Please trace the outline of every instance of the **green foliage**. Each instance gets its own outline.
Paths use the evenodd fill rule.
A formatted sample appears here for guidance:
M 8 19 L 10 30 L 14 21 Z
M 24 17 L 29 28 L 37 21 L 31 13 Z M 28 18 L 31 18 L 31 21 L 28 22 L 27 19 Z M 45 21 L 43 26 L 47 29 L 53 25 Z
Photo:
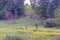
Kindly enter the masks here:
M 60 7 L 55 10 L 55 15 L 56 27 L 58 27 L 59 29 L 60 25 Z
M 52 27 L 56 27 L 56 24 L 55 19 L 46 19 L 44 22 L 44 26 L 48 28 Z
M 34 9 L 32 9 L 31 5 L 25 4 L 24 8 L 25 12 L 26 13 L 30 13 L 30 12 L 34 13 L 35 12 Z
M 6 18 L 4 18 L 6 15 L 9 16 L 6 14 L 6 12 L 11 12 L 12 14 L 15 18 L 20 18 L 24 14 L 24 8 L 23 8 L 24 0 L 15 0 L 15 1 L 14 0 L 0 0 L 0 20 L 3 20 L 4 19 L 8 20 L 8 18 L 11 19 L 8 17 L 8 18 L 6 17 Z M 4 17 L 3 15 L 5 15 Z M 8 13 L 9 14 L 9 13 Z M 3 14 L 3 15 L 2 14 Z M 11 16 L 10 16 L 11 17 Z M 13 18 L 14 19 L 14 18 Z
M 60 7 L 56 9 L 55 11 L 55 15 L 56 19 L 58 17 L 60 17 Z

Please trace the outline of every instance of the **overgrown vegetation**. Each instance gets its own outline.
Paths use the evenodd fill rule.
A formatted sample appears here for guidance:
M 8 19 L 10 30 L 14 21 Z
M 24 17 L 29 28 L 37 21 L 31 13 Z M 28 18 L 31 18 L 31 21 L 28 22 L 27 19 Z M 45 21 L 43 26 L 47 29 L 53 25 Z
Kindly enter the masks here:
M 52 40 L 55 34 L 60 34 L 60 29 L 57 28 L 60 28 L 60 0 L 54 0 L 50 1 L 46 0 L 40 0 L 36 3 L 35 3 L 32 5 L 25 4 L 24 6 L 24 1 L 26 0 L 0 0 L 0 40 Z M 33 0 L 32 0 L 33 2 L 35 1 Z
M 20 16 L 24 14 L 24 10 L 23 5 L 24 7 L 23 3 L 24 5 L 24 0 L 16 0 L 18 1 L 14 0 L 16 1 L 12 0 L 0 0 L 0 20 L 7 20 L 20 18 Z
M 39 14 L 41 20 L 42 19 L 44 21 L 46 20 L 47 22 L 50 23 L 45 25 L 46 26 L 48 25 L 49 28 L 51 26 L 52 27 L 52 25 L 55 25 L 53 27 L 55 26 L 56 27 L 57 25 L 56 24 L 60 25 L 58 23 L 56 23 L 58 21 L 58 19 L 60 19 L 58 16 L 60 15 L 58 10 L 60 10 L 59 7 L 60 7 L 60 1 L 59 0 L 52 0 L 52 1 L 49 1 L 49 0 L 37 0 L 37 3 L 36 0 L 33 0 L 31 1 L 32 8 L 37 12 L 37 14 Z M 56 20 L 54 23 L 51 22 L 53 18 L 54 20 Z M 32 3 L 33 1 L 34 3 Z M 49 22 L 47 20 L 49 20 Z M 57 17 L 58 17 L 58 18 Z M 44 23 L 44 22 L 43 22 Z M 44 25 L 44 24 L 43 24 Z

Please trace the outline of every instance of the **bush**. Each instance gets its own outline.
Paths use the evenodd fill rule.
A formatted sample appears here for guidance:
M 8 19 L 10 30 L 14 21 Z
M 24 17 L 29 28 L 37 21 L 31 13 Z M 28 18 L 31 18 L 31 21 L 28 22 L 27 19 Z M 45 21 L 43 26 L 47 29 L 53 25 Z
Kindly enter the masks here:
M 60 17 L 56 18 L 55 22 L 56 20 L 56 27 L 58 27 L 59 29 L 60 25 Z
M 44 22 L 44 27 L 48 27 L 48 28 L 52 27 L 56 27 L 55 19 L 46 19 Z

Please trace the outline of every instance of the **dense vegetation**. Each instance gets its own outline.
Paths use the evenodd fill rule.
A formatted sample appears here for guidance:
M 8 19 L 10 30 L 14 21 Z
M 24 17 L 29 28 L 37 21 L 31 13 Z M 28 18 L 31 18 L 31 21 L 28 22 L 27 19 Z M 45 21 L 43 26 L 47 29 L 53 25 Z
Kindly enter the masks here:
M 60 0 L 51 0 L 53 1 L 45 0 L 40 0 L 36 3 L 39 4 L 37 6 L 33 5 L 32 4 L 32 8 L 37 12 L 38 15 L 39 13 L 40 19 L 41 19 L 45 21 L 45 24 L 43 21 L 43 25 L 47 27 L 48 25 L 48 27 L 51 26 L 52 27 L 57 25 L 55 24 L 59 24 L 54 22 L 57 22 L 57 21 L 59 18 L 57 20 L 55 19 L 59 16 L 56 15 L 60 15 L 57 10 L 60 10 L 59 8 L 60 6 Z M 54 21 L 54 20 L 55 20 L 56 21 Z
M 42 0 L 38 2 L 39 6 L 37 6 L 37 7 L 33 5 L 31 8 L 31 5 L 25 4 L 27 5 L 22 5 L 24 4 L 24 0 L 0 0 L 0 40 L 53 40 L 51 39 L 55 40 L 56 37 L 57 39 L 56 40 L 60 38 L 60 37 L 56 36 L 55 38 L 54 35 L 56 34 L 60 34 L 60 30 L 59 32 L 60 29 L 54 28 L 45 28 L 42 26 L 49 27 L 56 27 L 54 26 L 60 27 L 60 6 L 59 8 L 60 4 L 60 0 L 52 0 L 51 2 L 47 0 Z M 10 20 L 12 19 L 18 19 L 16 20 Z M 43 26 L 40 25 L 44 24 L 43 25 Z
M 23 16 L 24 10 L 23 11 L 24 7 L 23 9 L 24 0 L 0 0 L 0 20 L 6 20 L 10 19 L 19 18 L 22 14 Z
M 55 9 L 57 9 L 60 5 L 60 1 L 58 0 L 52 0 L 51 2 L 48 0 L 39 0 L 41 1 L 37 2 L 38 4 L 39 5 L 34 8 L 43 20 L 44 17 L 45 19 L 52 18 L 56 15 L 54 15 Z M 33 5 L 32 7 L 34 7 Z

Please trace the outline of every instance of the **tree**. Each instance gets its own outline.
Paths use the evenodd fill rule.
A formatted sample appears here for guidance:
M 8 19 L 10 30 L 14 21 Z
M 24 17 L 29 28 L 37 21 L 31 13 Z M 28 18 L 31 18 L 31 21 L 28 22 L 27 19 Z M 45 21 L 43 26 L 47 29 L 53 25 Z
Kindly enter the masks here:
M 3 19 L 7 11 L 9 12 L 9 11 L 12 12 L 13 15 L 15 16 L 15 18 L 19 18 L 19 17 L 24 14 L 24 8 L 23 7 L 24 6 L 24 0 L 0 0 L 0 14 L 1 16 L 0 17 Z M 4 12 L 3 15 L 2 14 L 1 12 Z M 9 13 L 8 14 L 9 14 Z M 4 15 L 4 16 L 3 16 Z M 8 17 L 9 18 L 9 17 Z
M 13 1 L 15 0 L 10 0 L 8 4 L 7 5 L 7 10 L 11 11 L 16 18 L 19 18 L 22 14 L 23 16 L 24 10 L 23 11 L 24 7 L 23 9 L 24 0 L 17 0 Z
M 59 9 L 60 1 L 58 0 L 52 0 L 52 1 L 49 6 L 48 12 L 51 18 L 53 18 L 55 15 L 54 16 L 55 12 L 55 11 L 58 7 Z
M 54 19 L 55 17 L 55 11 L 58 7 L 59 9 L 60 4 L 60 0 L 51 0 L 53 1 L 45 0 L 41 0 L 36 3 L 36 2 L 34 3 L 36 4 L 33 3 L 32 9 L 33 8 L 37 13 L 38 15 L 39 13 L 40 19 L 45 20 L 50 19 Z M 44 26 L 46 26 L 50 27 L 51 25 L 51 27 L 54 26 L 55 26 L 55 22 L 52 23 L 52 22 L 48 22 L 51 21 L 53 20 L 47 20 L 49 21 L 45 23 L 47 24 Z M 39 5 L 37 6 L 34 5 L 37 4 Z M 34 0 L 35 2 L 36 0 Z M 43 22 L 44 24 L 44 21 Z
M 42 19 L 45 18 L 47 18 L 47 12 L 48 4 L 49 4 L 48 0 L 41 0 L 36 3 L 39 5 L 34 8 L 37 13 L 39 14 Z
M 45 0 L 41 0 L 36 3 L 37 4 L 39 5 L 35 7 L 34 6 L 34 2 L 33 4 L 32 8 L 33 6 L 33 10 L 34 8 L 36 12 L 40 15 L 41 19 L 43 19 L 54 18 L 55 14 L 54 16 L 55 9 L 59 7 L 60 3 L 60 0 L 51 0 L 53 1 Z
M 32 9 L 31 5 L 27 4 L 26 5 L 25 3 L 24 8 L 25 13 L 34 13 L 35 12 L 34 9 Z

